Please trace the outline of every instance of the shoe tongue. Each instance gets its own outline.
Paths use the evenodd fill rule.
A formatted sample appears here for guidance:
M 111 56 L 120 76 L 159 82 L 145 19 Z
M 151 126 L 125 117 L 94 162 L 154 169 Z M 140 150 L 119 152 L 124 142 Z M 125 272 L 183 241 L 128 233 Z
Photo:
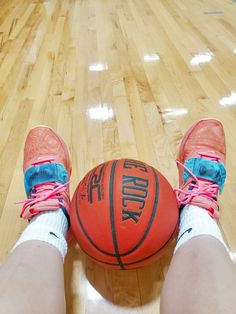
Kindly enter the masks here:
M 208 159 L 202 158 L 191 158 L 186 161 L 184 165 L 187 168 L 198 178 L 205 180 L 209 182 L 217 184 L 220 188 L 220 193 L 222 192 L 226 176 L 226 171 L 223 163 L 219 162 L 216 162 Z M 191 176 L 185 169 L 184 172 L 184 184 Z
M 51 182 L 59 182 L 63 184 L 67 182 L 68 178 L 68 174 L 65 168 L 62 164 L 56 163 L 47 163 L 45 164 L 44 164 L 33 166 L 27 169 L 24 180 L 25 188 L 27 196 L 29 199 L 31 189 L 36 185 Z

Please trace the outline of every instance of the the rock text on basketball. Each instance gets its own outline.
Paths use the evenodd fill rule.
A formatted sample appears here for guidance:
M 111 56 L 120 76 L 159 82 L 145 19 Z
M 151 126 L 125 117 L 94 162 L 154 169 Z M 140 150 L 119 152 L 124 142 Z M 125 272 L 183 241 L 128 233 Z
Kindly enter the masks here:
M 149 180 L 140 177 L 134 176 L 123 175 L 122 180 L 122 221 L 126 221 L 131 219 L 133 222 L 138 223 L 140 217 L 142 213 L 142 211 L 145 207 L 145 202 L 148 195 L 148 190 Z
M 145 164 L 142 162 L 135 160 L 130 159 L 126 159 L 124 162 L 124 168 L 127 169 L 135 168 L 143 172 L 147 172 L 147 168 Z

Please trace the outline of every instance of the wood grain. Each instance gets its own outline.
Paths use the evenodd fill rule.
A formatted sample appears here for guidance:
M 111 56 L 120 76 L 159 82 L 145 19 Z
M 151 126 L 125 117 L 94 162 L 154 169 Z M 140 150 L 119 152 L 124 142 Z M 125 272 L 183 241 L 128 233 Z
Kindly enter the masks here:
M 14 202 L 25 199 L 22 170 L 24 140 L 30 128 L 39 124 L 45 124 L 54 128 L 63 136 L 71 152 L 73 168 L 71 192 L 75 189 L 78 182 L 89 169 L 101 162 L 115 158 L 131 157 L 145 161 L 158 168 L 175 187 L 178 181 L 175 158 L 179 143 L 185 130 L 197 119 L 211 117 L 220 119 L 224 124 L 227 141 L 227 170 L 228 176 L 221 202 L 221 217 L 220 224 L 226 240 L 232 251 L 236 252 L 236 157 L 235 153 L 236 133 L 236 101 L 228 106 L 220 106 L 220 100 L 236 91 L 236 3 L 229 0 L 160 0 L 156 1 L 148 0 L 63 0 L 33 0 L 0 0 L 0 199 L 0 259 L 3 260 L 27 224 L 18 218 L 20 209 Z M 65 265 L 65 276 L 67 313 L 87 313 L 137 313 L 144 314 L 159 313 L 160 291 L 172 254 L 172 248 L 156 263 L 148 268 L 124 272 L 104 270 L 86 258 L 77 246 L 69 250 Z M 211 58 L 208 63 L 193 63 L 200 54 L 205 58 Z M 205 14 L 218 11 L 224 14 Z

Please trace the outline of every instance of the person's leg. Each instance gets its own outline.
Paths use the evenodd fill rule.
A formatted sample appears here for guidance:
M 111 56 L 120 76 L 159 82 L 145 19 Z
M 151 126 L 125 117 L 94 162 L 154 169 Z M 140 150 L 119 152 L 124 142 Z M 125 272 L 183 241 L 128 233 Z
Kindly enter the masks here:
M 0 268 L 0 314 L 10 314 L 8 313 L 25 314 L 42 314 L 65 314 L 64 280 L 63 271 L 63 260 L 58 250 L 51 245 L 41 241 L 27 241 L 18 246 L 7 258 Z
M 51 129 L 47 127 L 40 126 L 35 128 L 30 131 L 26 140 L 24 154 L 24 165 L 25 185 L 26 193 L 28 198 L 24 203 L 21 215 L 22 218 L 28 219 L 30 223 L 23 233 L 11 252 L 0 267 L 0 314 L 6 313 L 23 314 L 41 313 L 50 314 L 63 314 L 66 312 L 65 307 L 63 261 L 67 250 L 66 236 L 69 225 L 69 220 L 68 211 L 70 202 L 68 182 L 71 170 L 69 154 L 65 144 L 61 138 Z
M 231 314 L 236 313 L 236 266 L 231 260 L 223 245 L 213 237 L 204 235 L 192 238 L 178 249 L 173 258 L 166 277 L 161 296 L 161 314 Z
M 165 280 L 161 296 L 161 314 L 222 314 L 231 314 L 236 313 L 236 266 L 230 258 L 228 250 L 216 221 L 219 217 L 217 197 L 219 188 L 222 192 L 225 178 L 225 142 L 223 128 L 219 121 L 212 119 L 198 121 L 186 134 L 180 146 L 179 161 L 180 189 L 177 189 L 177 195 L 180 205 L 180 221 L 179 234 L 174 255 Z

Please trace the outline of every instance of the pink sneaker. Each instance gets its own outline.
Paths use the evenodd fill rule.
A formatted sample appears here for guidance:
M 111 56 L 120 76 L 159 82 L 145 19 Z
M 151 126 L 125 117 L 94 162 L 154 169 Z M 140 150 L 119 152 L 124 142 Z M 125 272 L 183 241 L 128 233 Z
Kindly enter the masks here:
M 204 119 L 195 123 L 186 133 L 183 138 L 180 146 L 177 164 L 179 172 L 179 188 L 174 190 L 180 207 L 187 204 L 195 205 L 206 209 L 213 218 L 218 219 L 219 217 L 219 204 L 217 200 L 218 194 L 222 192 L 226 176 L 225 163 L 226 150 L 224 130 L 221 122 L 215 119 Z
M 69 184 L 68 183 L 71 173 L 71 164 L 68 150 L 66 145 L 60 136 L 52 129 L 46 126 L 38 126 L 30 130 L 25 143 L 24 152 L 24 180 L 26 193 L 28 199 L 24 202 L 21 214 L 20 215 L 22 218 L 29 219 L 41 212 L 57 210 L 61 208 L 65 215 L 68 221 L 68 225 L 70 225 L 68 211 L 70 204 Z

